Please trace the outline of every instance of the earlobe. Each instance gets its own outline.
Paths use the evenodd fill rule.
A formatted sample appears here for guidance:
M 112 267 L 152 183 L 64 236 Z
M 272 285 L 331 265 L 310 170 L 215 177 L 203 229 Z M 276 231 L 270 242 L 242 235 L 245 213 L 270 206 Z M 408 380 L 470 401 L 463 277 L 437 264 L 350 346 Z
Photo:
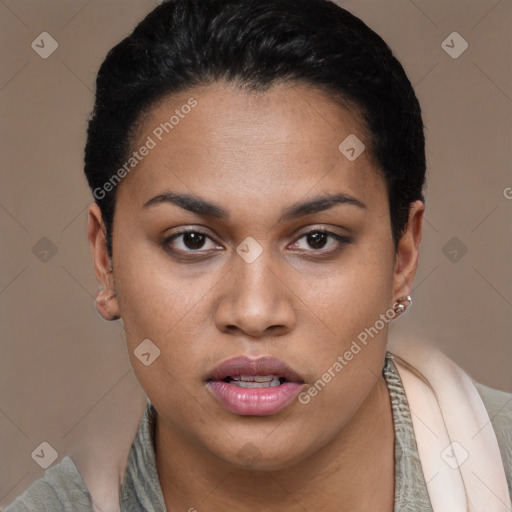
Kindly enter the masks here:
M 411 291 L 418 264 L 419 248 L 422 236 L 422 226 L 425 206 L 423 202 L 418 200 L 410 205 L 408 222 L 405 230 L 399 242 L 396 256 L 393 297 L 395 301 L 399 298 L 408 296 Z
M 101 290 L 98 295 L 96 299 L 96 306 L 97 310 L 104 319 L 109 320 L 116 320 L 120 318 L 120 315 L 117 309 L 117 302 L 111 300 L 116 298 L 116 293 L 109 290 Z M 112 304 L 109 303 L 112 301 Z

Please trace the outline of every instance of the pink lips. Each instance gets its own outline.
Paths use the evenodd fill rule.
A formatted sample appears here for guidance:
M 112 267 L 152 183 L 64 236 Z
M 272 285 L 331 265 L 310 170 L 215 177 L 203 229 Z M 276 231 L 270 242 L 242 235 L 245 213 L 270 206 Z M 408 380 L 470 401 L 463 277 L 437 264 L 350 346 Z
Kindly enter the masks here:
M 297 395 L 304 384 L 304 380 L 295 372 L 283 362 L 273 357 L 264 357 L 253 359 L 244 356 L 240 356 L 226 360 L 214 369 L 208 379 L 207 386 L 216 398 L 228 411 L 241 415 L 256 415 L 260 416 L 274 414 L 286 407 Z M 279 379 L 280 384 L 270 387 L 240 387 L 225 380 L 234 380 L 243 376 L 250 377 L 271 375 Z

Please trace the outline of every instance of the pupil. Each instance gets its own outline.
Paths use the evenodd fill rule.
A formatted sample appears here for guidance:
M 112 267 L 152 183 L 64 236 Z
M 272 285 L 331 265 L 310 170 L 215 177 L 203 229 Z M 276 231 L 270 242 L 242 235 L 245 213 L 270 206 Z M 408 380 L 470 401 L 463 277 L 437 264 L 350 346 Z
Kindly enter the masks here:
M 321 248 L 325 245 L 325 241 L 326 235 L 325 233 L 324 233 L 319 232 L 308 235 L 308 244 L 312 247 L 317 249 Z M 319 247 L 317 246 L 320 245 Z
M 188 248 L 193 249 L 200 249 L 202 246 L 204 242 L 204 235 L 197 233 L 185 233 L 184 236 L 184 243 Z

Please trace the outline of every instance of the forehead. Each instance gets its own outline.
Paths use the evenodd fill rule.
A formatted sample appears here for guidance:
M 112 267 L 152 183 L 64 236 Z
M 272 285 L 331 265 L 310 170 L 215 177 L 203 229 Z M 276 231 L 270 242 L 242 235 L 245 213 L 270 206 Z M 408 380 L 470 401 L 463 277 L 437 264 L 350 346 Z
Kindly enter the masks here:
M 166 96 L 142 116 L 132 150 L 136 151 L 145 145 L 151 148 L 123 181 L 118 192 L 118 200 L 127 200 L 140 206 L 152 196 L 169 189 L 230 201 L 234 195 L 247 201 L 269 201 L 273 204 L 288 202 L 294 197 L 301 197 L 310 192 L 323 192 L 336 189 L 373 201 L 380 199 L 385 186 L 371 155 L 369 133 L 357 110 L 343 107 L 326 94 L 312 86 L 300 84 L 282 84 L 274 86 L 264 92 L 244 91 L 224 82 Z M 357 153 L 364 147 L 364 151 L 353 161 L 352 146 Z

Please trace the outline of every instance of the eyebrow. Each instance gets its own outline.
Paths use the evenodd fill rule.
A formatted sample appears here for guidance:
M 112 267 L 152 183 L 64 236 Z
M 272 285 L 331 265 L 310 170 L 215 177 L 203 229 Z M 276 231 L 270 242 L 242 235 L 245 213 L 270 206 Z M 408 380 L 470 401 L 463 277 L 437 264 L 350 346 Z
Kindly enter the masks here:
M 150 199 L 143 204 L 143 209 L 162 204 L 174 204 L 184 209 L 194 213 L 200 216 L 213 218 L 223 220 L 229 219 L 229 213 L 220 206 L 214 203 L 192 195 L 186 194 L 180 194 L 169 192 L 165 192 Z M 279 219 L 278 223 L 285 222 L 303 216 L 327 210 L 339 204 L 351 205 L 361 209 L 366 209 L 366 205 L 356 198 L 346 194 L 325 194 L 305 201 L 296 203 L 286 208 Z

